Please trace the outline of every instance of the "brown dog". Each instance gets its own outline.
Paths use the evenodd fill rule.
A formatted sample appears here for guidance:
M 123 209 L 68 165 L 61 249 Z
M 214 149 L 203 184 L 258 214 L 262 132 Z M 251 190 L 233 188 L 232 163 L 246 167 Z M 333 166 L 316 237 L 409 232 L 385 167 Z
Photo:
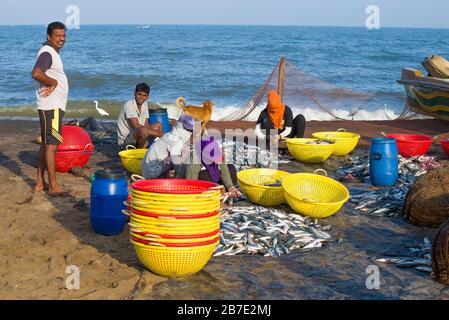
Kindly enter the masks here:
M 197 121 L 201 121 L 202 127 L 202 132 L 205 132 L 207 123 L 211 120 L 212 112 L 214 106 L 212 101 L 209 100 L 203 103 L 203 107 L 191 106 L 186 106 L 186 102 L 185 98 L 179 97 L 176 101 L 176 105 L 183 110 L 186 114 L 190 116 Z

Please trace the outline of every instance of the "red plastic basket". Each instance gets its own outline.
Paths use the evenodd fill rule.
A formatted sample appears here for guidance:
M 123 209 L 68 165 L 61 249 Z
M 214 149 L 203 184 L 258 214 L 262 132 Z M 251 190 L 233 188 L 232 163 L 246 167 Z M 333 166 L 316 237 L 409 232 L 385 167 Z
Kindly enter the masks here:
M 444 151 L 449 158 L 449 140 L 444 140 L 446 141 L 442 141 L 440 142 Z
M 389 134 L 386 138 L 392 138 L 396 139 L 399 153 L 401 156 L 406 157 L 421 156 L 426 154 L 432 144 L 432 138 L 428 136 L 413 134 Z
M 206 234 L 190 235 L 173 235 L 157 234 L 149 232 L 138 232 L 134 231 L 134 233 L 142 236 L 146 236 L 147 235 L 159 237 L 167 239 L 194 239 L 205 238 L 210 237 L 215 235 L 219 235 L 220 230 L 218 229 L 214 231 Z
M 86 150 L 76 151 L 61 151 L 56 153 L 56 171 L 61 173 L 65 173 L 69 171 L 75 167 L 84 167 L 89 161 L 94 149 L 93 145 L 88 145 Z
M 143 180 L 132 183 L 132 188 L 139 191 L 155 193 L 172 194 L 199 194 L 208 190 L 215 187 L 218 187 L 219 185 L 211 182 L 203 181 L 192 180 L 176 179 L 154 179 L 150 180 Z
M 58 146 L 58 151 L 76 151 L 85 150 L 86 146 L 92 144 L 91 138 L 86 131 L 81 128 L 77 126 L 66 125 L 62 127 L 62 133 L 63 143 Z

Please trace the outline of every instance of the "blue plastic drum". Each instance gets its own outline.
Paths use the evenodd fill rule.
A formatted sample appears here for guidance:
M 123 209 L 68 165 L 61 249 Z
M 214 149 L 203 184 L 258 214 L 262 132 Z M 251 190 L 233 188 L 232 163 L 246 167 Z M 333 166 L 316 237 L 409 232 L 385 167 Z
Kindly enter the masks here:
M 93 178 L 93 182 L 91 188 L 91 195 L 90 218 L 91 225 L 95 233 L 108 236 L 117 235 L 122 232 L 127 221 L 127 217 L 122 212 L 125 208 L 124 202 L 128 199 L 128 185 L 125 173 L 121 171 L 107 170 L 101 170 L 96 172 Z
M 383 138 L 373 138 L 370 150 L 370 175 L 371 181 L 374 186 L 391 186 L 395 185 L 398 175 L 398 169 L 399 165 L 398 156 L 398 147 L 395 139 Z
M 164 133 L 167 133 L 171 131 L 168 114 L 166 109 L 157 109 L 155 110 L 149 110 L 149 122 L 150 124 L 161 123 L 163 127 Z

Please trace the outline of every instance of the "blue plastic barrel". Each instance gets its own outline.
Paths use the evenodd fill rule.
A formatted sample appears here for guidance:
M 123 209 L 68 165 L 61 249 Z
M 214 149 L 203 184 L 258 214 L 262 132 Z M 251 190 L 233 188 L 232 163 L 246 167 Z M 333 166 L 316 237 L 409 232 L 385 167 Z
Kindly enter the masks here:
M 398 157 L 398 147 L 395 139 L 383 138 L 373 138 L 372 141 L 370 151 L 370 175 L 371 181 L 374 186 L 391 186 L 395 185 L 398 175 L 398 168 L 399 164 Z
M 127 221 L 127 217 L 122 212 L 125 208 L 124 201 L 126 201 L 128 197 L 128 185 L 125 173 L 121 171 L 109 170 L 101 170 L 96 172 L 93 178 L 91 189 L 90 222 L 95 233 L 108 236 L 117 235 L 122 232 Z
M 168 114 L 166 109 L 158 109 L 154 110 L 149 110 L 149 122 L 150 124 L 161 123 L 163 127 L 164 133 L 170 132 L 171 128 L 170 126 Z

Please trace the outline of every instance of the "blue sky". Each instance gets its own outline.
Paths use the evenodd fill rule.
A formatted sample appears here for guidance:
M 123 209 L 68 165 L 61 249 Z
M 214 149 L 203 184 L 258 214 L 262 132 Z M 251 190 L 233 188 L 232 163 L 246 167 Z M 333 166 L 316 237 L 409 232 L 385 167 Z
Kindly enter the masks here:
M 66 17 L 65 10 L 68 5 L 78 5 L 81 12 L 81 24 L 226 24 L 249 25 L 300 25 L 323 26 L 364 26 L 366 18 L 365 9 L 369 4 L 379 5 L 381 16 L 381 27 L 449 28 L 449 20 L 447 16 L 449 9 L 449 0 L 432 0 L 428 1 L 416 0 L 166 0 L 162 1 L 142 0 L 127 0 L 123 1 L 101 0 L 2 0 L 0 15 L 0 24 L 5 25 L 34 24 L 46 24 L 51 21 L 56 20 L 65 21 Z

